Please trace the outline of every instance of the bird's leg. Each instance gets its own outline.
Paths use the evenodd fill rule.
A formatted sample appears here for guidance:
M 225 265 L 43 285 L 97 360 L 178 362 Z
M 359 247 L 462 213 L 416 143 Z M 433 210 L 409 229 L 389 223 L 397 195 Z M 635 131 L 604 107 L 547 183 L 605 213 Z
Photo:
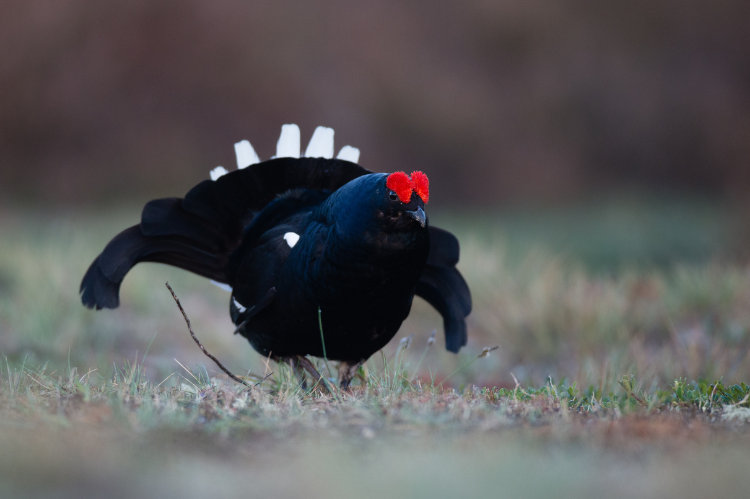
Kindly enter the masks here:
M 340 387 L 345 390 L 349 388 L 350 383 L 356 372 L 358 368 L 362 361 L 351 362 L 353 361 L 341 361 L 339 365 L 338 374 L 338 378 Z
M 306 370 L 316 381 L 321 379 L 322 376 L 317 370 L 310 360 L 306 357 L 298 355 L 296 358 L 296 362 L 299 364 L 300 368 Z
M 307 391 L 307 383 L 305 373 L 302 365 L 298 362 L 297 357 L 289 357 L 283 360 L 287 361 L 294 371 L 297 378 L 300 383 L 301 389 Z
M 356 377 L 361 381 L 363 386 L 366 386 L 367 382 L 369 378 L 369 371 L 367 367 L 366 363 L 363 362 L 359 364 L 362 368 L 362 370 L 357 369 L 356 373 Z

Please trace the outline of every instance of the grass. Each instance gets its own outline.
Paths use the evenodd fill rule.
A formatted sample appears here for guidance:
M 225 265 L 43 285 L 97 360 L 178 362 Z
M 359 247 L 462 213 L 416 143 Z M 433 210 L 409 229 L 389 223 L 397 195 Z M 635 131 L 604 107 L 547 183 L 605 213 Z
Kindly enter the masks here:
M 116 230 L 132 223 L 132 209 L 102 214 L 0 211 L 0 405 L 0 497 L 154 496 L 175 497 L 262 495 L 437 497 L 457 496 L 562 497 L 734 497 L 747 490 L 746 462 L 749 456 L 750 390 L 750 266 L 733 256 L 732 219 L 723 208 L 683 205 L 608 205 L 548 214 L 446 215 L 440 219 L 462 240 L 461 269 L 473 290 L 474 310 L 469 321 L 470 344 L 456 357 L 442 349 L 440 318 L 420 300 L 395 340 L 361 369 L 350 392 L 327 391 L 317 382 L 303 389 L 289 366 L 268 364 L 231 330 L 225 293 L 196 277 L 156 265 L 139 265 L 123 284 L 121 309 L 96 313 L 82 308 L 76 290 L 85 267 Z M 164 283 L 167 279 L 178 294 L 201 342 L 236 374 L 263 381 L 253 389 L 231 382 L 197 350 Z M 608 220 L 623 220 L 635 213 L 646 221 L 629 243 L 624 233 L 621 255 L 611 243 L 597 243 Z M 544 227 L 576 226 L 572 244 Z M 319 372 L 328 373 L 322 360 L 316 360 Z M 583 253 L 579 239 L 591 241 Z M 663 248 L 673 247 L 667 262 Z
M 602 394 L 551 381 L 542 387 L 444 389 L 433 383 L 411 382 L 409 374 L 387 363 L 383 371 L 367 374 L 362 386 L 337 396 L 319 390 L 303 391 L 288 368 L 282 366 L 266 386 L 252 389 L 209 376 L 205 368 L 183 369 L 174 384 L 149 382 L 142 364 L 134 362 L 114 369 L 111 378 L 73 368 L 60 373 L 5 362 L 0 380 L 0 446 L 0 491 L 14 497 L 104 495 L 111 497 L 154 494 L 167 497 L 195 497 L 218 493 L 241 496 L 248 486 L 256 494 L 345 497 L 355 489 L 360 497 L 374 497 L 386 492 L 394 497 L 469 495 L 494 498 L 498 488 L 519 497 L 541 497 L 554 493 L 563 497 L 648 497 L 706 497 L 734 496 L 746 487 L 747 433 L 744 426 L 750 421 L 747 386 L 676 381 L 672 386 L 649 393 L 632 377 L 623 377 L 618 393 Z M 387 486 L 377 479 L 387 477 Z

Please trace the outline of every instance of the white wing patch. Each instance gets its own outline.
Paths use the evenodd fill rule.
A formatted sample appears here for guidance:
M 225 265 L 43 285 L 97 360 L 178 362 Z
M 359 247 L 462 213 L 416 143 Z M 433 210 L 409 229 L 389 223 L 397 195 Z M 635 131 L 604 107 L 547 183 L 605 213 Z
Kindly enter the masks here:
M 260 162 L 259 158 L 249 141 L 244 140 L 234 144 L 236 156 L 238 169 L 243 169 L 249 166 Z
M 347 145 L 342 148 L 336 158 L 354 163 L 358 163 L 360 154 L 360 149 Z
M 334 130 L 331 128 L 320 126 L 319 125 L 314 132 L 305 152 L 305 157 L 310 157 L 332 159 L 334 152 Z
M 296 244 L 300 238 L 301 237 L 297 234 L 293 232 L 286 232 L 283 237 L 291 249 L 292 248 L 293 248 Z
M 211 280 L 210 282 L 214 285 L 226 291 L 230 292 L 234 291 L 232 287 L 226 284 Z
M 217 166 L 216 168 L 210 171 L 210 178 L 214 181 L 226 174 L 229 173 L 223 166 Z
M 242 306 L 234 297 L 232 298 L 234 306 L 238 309 L 238 311 L 241 313 L 245 312 L 247 310 L 246 307 Z
M 277 143 L 276 157 L 281 158 L 283 157 L 300 158 L 300 128 L 295 124 L 287 124 L 282 126 L 281 134 Z

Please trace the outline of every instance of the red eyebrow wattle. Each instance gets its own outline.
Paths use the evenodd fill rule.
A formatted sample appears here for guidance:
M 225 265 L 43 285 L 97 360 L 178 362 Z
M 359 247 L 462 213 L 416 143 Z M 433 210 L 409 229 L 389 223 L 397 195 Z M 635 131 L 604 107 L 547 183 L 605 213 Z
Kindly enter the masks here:
M 429 181 L 427 175 L 420 171 L 414 171 L 411 175 L 412 183 L 415 191 L 426 204 L 429 200 Z
M 412 192 L 414 188 L 412 180 L 404 171 L 399 171 L 389 175 L 387 178 L 386 187 L 396 193 L 402 203 L 407 203 L 410 201 Z

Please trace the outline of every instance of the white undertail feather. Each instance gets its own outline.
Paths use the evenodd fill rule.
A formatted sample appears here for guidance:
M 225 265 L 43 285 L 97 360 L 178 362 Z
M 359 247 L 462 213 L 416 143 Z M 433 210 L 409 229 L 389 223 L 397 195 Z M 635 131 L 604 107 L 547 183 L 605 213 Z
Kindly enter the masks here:
M 334 154 L 334 129 L 327 127 L 319 126 L 315 130 L 303 157 L 310 157 L 332 159 Z M 295 124 L 284 124 L 277 144 L 276 155 L 270 159 L 284 157 L 299 158 L 301 149 L 300 144 L 300 128 Z M 243 169 L 249 166 L 260 162 L 260 159 L 249 141 L 244 140 L 234 144 L 238 169 Z M 342 148 L 336 158 L 358 164 L 360 153 L 360 149 L 347 145 Z M 210 178 L 214 181 L 229 172 L 221 165 L 210 171 Z
M 237 161 L 238 169 L 243 169 L 249 166 L 260 162 L 259 158 L 249 141 L 244 140 L 234 144 Z
M 295 124 L 287 124 L 282 126 L 281 134 L 277 143 L 276 156 L 274 156 L 279 158 L 283 157 L 300 158 L 300 128 Z
M 292 248 L 297 244 L 297 243 L 300 238 L 301 237 L 297 234 L 293 232 L 286 232 L 283 237 L 291 249 Z
M 305 157 L 324 158 L 329 159 L 333 158 L 334 150 L 334 130 L 331 128 L 320 126 L 316 128 L 304 154 Z
M 235 306 L 241 314 L 242 313 L 246 310 L 246 307 L 243 306 L 233 297 L 232 299 Z
M 360 149 L 347 145 L 342 148 L 336 158 L 354 163 L 358 163 L 360 154 Z
M 228 173 L 228 171 L 222 166 L 217 166 L 216 168 L 210 171 L 210 176 L 211 180 L 216 180 L 222 176 Z
M 221 283 L 214 280 L 209 281 L 214 285 L 226 291 L 231 292 L 233 291 L 233 288 L 227 284 Z

